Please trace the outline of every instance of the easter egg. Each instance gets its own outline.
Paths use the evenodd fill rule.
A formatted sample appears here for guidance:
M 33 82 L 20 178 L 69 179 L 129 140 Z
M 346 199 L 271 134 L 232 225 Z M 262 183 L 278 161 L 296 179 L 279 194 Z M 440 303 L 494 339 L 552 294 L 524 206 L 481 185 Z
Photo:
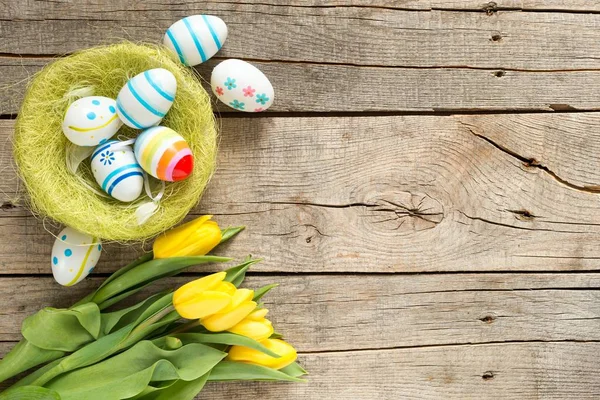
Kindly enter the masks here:
M 228 35 L 228 29 L 223 20 L 215 16 L 209 15 L 195 15 L 181 19 L 170 26 L 165 35 L 163 41 L 164 45 L 176 53 L 183 64 L 189 66 L 194 66 L 202 63 L 214 56 L 222 47 Z
M 52 250 L 51 262 L 54 279 L 60 284 L 64 286 L 71 286 L 81 281 L 93 270 L 99 259 L 102 247 L 99 239 L 75 230 L 67 226 L 60 232 L 55 241 Z
M 117 112 L 120 118 L 127 126 L 138 129 L 144 129 L 158 124 L 166 114 L 173 103 L 177 87 L 177 81 L 173 74 L 168 70 L 161 68 L 157 68 L 142 72 L 129 80 L 120 91 L 117 97 Z
M 170 128 L 158 126 L 146 130 L 140 134 L 136 140 L 134 147 L 135 156 L 142 168 L 148 173 L 158 179 L 165 181 L 178 181 L 184 179 L 191 174 L 193 167 L 193 155 L 187 143 L 184 138 Z
M 230 59 L 220 63 L 213 69 L 211 77 L 211 86 L 213 92 L 221 102 L 237 110 L 248 112 L 260 112 L 269 108 L 273 102 L 274 98 L 274 90 L 272 85 L 266 76 L 256 67 L 244 61 L 236 59 Z
M 67 110 L 64 118 L 62 128 L 65 135 L 72 143 L 81 146 L 95 146 L 106 141 L 116 134 L 116 133 L 123 124 L 116 113 L 116 104 L 115 100 L 105 97 L 97 96 L 89 96 L 77 100 L 70 105 Z
M 139 197 L 143 188 L 143 172 L 135 157 L 134 153 L 131 147 L 126 145 L 122 145 L 120 141 L 110 141 L 97 147 L 91 157 L 91 162 L 92 172 L 97 182 L 106 193 L 118 200 L 125 202 L 131 202 Z

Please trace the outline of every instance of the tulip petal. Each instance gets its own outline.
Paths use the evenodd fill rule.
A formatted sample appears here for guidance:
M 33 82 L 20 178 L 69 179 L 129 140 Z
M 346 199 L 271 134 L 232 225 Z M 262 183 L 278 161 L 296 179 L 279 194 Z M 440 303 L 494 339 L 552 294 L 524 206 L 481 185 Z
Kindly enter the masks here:
M 237 289 L 235 293 L 233 294 L 232 298 L 232 302 L 231 309 L 235 309 L 243 303 L 252 300 L 254 295 L 254 291 L 249 289 Z
M 222 282 L 226 275 L 224 271 L 215 273 L 188 283 L 176 290 L 173 296 L 173 302 L 182 303 L 190 301 L 195 297 L 201 293 L 208 290 L 212 290 Z
M 229 360 L 255 364 L 275 369 L 281 369 L 293 363 L 297 357 L 297 353 L 293 346 L 282 340 L 274 339 L 266 339 L 261 342 L 265 347 L 281 356 L 278 358 L 272 357 L 256 350 L 241 346 L 232 346 L 227 357 Z
M 213 288 L 213 290 L 223 292 L 229 294 L 230 296 L 234 295 L 237 289 L 233 284 L 229 282 L 224 281 L 220 283 L 218 283 L 220 284 Z
M 265 308 L 254 310 L 246 319 L 252 320 L 259 321 L 265 318 L 269 311 L 269 310 Z
M 198 319 L 205 318 L 218 312 L 228 307 L 231 302 L 231 296 L 225 293 L 213 291 L 206 291 L 199 294 L 196 297 L 184 302 L 180 303 L 174 300 L 173 303 L 176 310 L 181 317 L 189 319 Z
M 263 318 L 262 321 L 251 320 L 246 318 L 228 330 L 230 332 L 234 333 L 251 338 L 259 342 L 269 338 L 274 331 L 272 324 L 270 321 Z
M 202 320 L 202 325 L 211 332 L 218 332 L 225 331 L 231 328 L 240 322 L 256 308 L 256 303 L 252 301 L 246 301 L 241 304 L 235 309 L 224 312 L 218 313 Z

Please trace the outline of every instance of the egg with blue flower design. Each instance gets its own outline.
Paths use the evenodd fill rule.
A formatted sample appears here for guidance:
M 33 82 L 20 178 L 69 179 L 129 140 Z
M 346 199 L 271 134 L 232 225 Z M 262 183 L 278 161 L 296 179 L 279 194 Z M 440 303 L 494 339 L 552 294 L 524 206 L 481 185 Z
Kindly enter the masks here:
M 80 232 L 70 227 L 66 227 L 60 232 L 55 241 L 52 250 L 51 263 L 53 276 L 57 283 L 64 286 L 71 286 L 77 284 L 91 273 L 95 267 L 100 257 L 102 248 L 100 239 Z
M 131 146 L 123 144 L 123 142 L 112 140 L 101 145 L 96 148 L 91 157 L 91 162 L 92 172 L 97 182 L 104 191 L 111 196 L 116 199 L 123 202 L 130 202 L 136 199 L 141 195 L 143 187 L 143 170 L 137 161 Z
M 95 146 L 106 141 L 116 134 L 122 125 L 122 121 L 119 118 L 116 111 L 116 101 L 110 98 L 99 96 L 89 96 L 78 99 L 69 106 L 64 117 L 62 128 L 65 135 L 72 143 L 81 146 Z

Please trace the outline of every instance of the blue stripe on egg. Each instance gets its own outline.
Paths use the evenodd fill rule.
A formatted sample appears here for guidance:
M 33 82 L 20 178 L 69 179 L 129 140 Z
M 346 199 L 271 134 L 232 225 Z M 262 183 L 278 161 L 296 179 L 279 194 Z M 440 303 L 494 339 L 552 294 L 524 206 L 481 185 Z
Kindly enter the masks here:
M 149 71 L 145 71 L 144 74 L 145 77 L 148 82 L 161 96 L 170 101 L 174 101 L 174 96 L 171 94 L 166 92 L 156 84 L 153 80 Z
M 185 58 L 179 45 L 170 30 L 166 30 L 168 31 L 166 33 L 174 47 L 177 53 L 181 63 L 187 65 Z
M 133 176 L 143 176 L 142 172 L 139 170 L 135 171 L 133 171 L 120 176 L 114 181 L 108 189 L 107 193 L 112 196 L 112 192 L 117 185 L 122 181 L 127 178 Z
M 110 181 L 114 178 L 119 174 L 127 170 L 135 169 L 141 172 L 140 166 L 137 164 L 128 164 L 116 169 L 109 174 L 105 179 L 101 185 L 103 190 L 107 191 L 107 187 Z
M 205 62 L 207 58 L 199 41 L 189 21 L 188 22 L 188 18 L 184 18 L 183 21 L 190 34 L 199 53 L 203 62 Z
M 209 21 L 209 20 L 206 15 L 202 15 L 202 17 L 208 28 L 217 47 L 217 49 L 220 49 L 222 46 L 215 31 Z
M 124 117 L 133 125 L 137 128 L 139 129 L 143 129 L 143 126 L 141 125 L 126 113 L 121 105 L 119 101 L 117 101 L 117 108 L 122 115 Z
M 153 114 L 161 118 L 165 116 L 165 113 L 161 112 L 157 110 L 153 107 L 137 92 L 132 83 L 132 79 L 127 82 L 127 85 L 132 94 L 138 102 L 144 106 L 144 108 Z

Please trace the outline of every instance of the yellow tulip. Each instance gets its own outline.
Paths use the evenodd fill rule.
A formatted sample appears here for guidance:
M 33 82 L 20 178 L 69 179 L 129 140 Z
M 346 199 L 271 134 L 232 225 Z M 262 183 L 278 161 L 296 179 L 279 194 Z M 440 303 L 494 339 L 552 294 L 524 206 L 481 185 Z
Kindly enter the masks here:
M 293 346 L 282 340 L 276 339 L 267 339 L 260 342 L 262 345 L 280 356 L 279 358 L 272 357 L 260 351 L 242 346 L 232 346 L 227 357 L 229 360 L 259 365 L 275 369 L 281 369 L 293 363 L 297 358 L 297 353 Z
M 176 290 L 173 296 L 173 304 L 176 310 L 183 318 L 192 319 L 200 319 L 216 313 L 229 307 L 232 302 L 232 298 L 230 286 L 236 287 L 231 284 L 223 281 L 226 276 L 226 272 L 219 272 L 188 283 Z
M 228 330 L 230 332 L 248 337 L 260 342 L 261 341 L 269 338 L 274 332 L 274 330 L 271 321 L 265 318 L 268 311 L 267 309 L 260 309 L 254 311 L 243 320 Z
M 222 237 L 221 230 L 216 222 L 210 220 L 213 216 L 207 215 L 198 218 L 166 232 L 155 240 L 153 247 L 154 255 L 155 259 L 174 257 L 193 256 L 200 256 L 206 254 L 220 243 Z
M 202 325 L 211 332 L 219 332 L 228 330 L 239 323 L 255 309 L 258 304 L 252 300 L 255 291 L 247 289 L 237 289 L 231 298 L 231 304 L 221 311 L 202 319 Z

